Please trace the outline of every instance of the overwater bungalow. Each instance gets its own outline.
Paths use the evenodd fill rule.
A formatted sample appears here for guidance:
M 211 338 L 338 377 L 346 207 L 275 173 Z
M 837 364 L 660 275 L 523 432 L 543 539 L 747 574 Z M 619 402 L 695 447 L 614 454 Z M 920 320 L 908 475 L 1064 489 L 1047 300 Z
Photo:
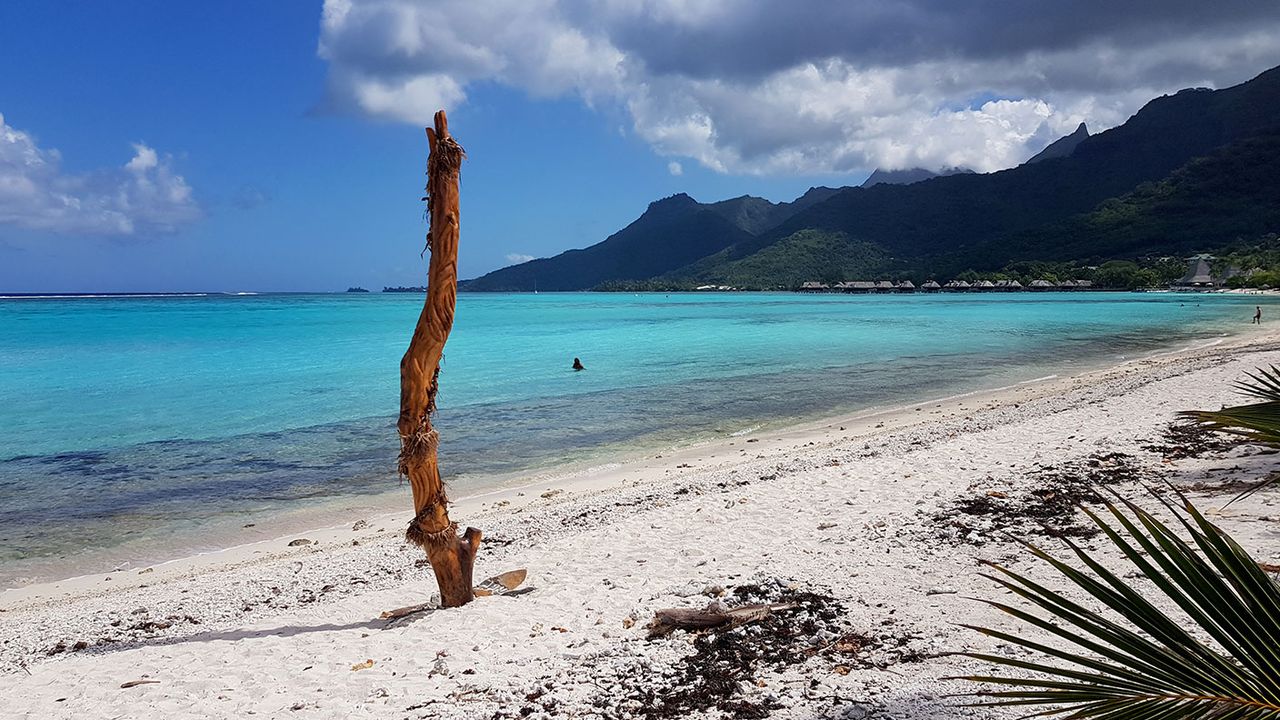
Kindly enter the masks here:
M 875 282 L 875 290 L 878 292 L 891 292 L 895 290 L 895 287 L 893 283 L 885 280 Z
M 915 292 L 916 287 L 912 281 L 908 280 L 903 280 L 897 284 L 896 289 L 897 292 Z
M 801 284 L 800 291 L 803 292 L 824 292 L 829 290 L 832 288 L 828 284 L 815 281 L 807 281 Z
M 849 281 L 836 284 L 836 287 L 839 291 L 847 293 L 866 293 L 873 292 L 876 288 L 875 283 L 868 281 Z
M 1039 279 L 1031 282 L 1027 287 L 1032 290 L 1042 291 L 1058 289 L 1055 283 L 1043 279 Z
M 1025 289 L 1023 285 L 1017 280 L 999 280 L 994 283 L 995 289 L 998 291 L 1020 291 Z
M 994 290 L 996 286 L 991 280 L 984 280 L 973 285 L 973 288 L 979 291 L 988 292 Z
M 972 286 L 967 281 L 959 280 L 952 280 L 943 286 L 943 290 L 953 292 L 965 292 L 970 290 Z
M 937 292 L 941 290 L 941 286 L 934 280 L 930 280 L 920 285 L 920 290 L 926 292 Z

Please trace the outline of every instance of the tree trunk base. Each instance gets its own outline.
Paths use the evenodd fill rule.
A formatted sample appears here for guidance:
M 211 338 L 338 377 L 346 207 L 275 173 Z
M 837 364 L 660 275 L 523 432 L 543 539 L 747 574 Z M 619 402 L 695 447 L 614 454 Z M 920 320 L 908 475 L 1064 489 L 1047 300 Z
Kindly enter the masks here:
M 427 543 L 426 552 L 438 583 L 441 597 L 441 607 L 445 608 L 462 606 L 474 599 L 473 582 L 474 561 L 482 539 L 482 531 L 469 526 L 462 537 L 447 538 L 441 542 Z
M 484 597 L 509 594 L 516 595 L 533 589 L 528 588 L 517 593 L 513 592 L 523 583 L 527 576 L 527 570 L 519 569 L 502 573 L 486 579 L 473 588 L 473 597 Z M 412 605 L 382 612 L 378 618 L 391 621 L 428 611 L 438 609 L 445 606 L 429 602 Z

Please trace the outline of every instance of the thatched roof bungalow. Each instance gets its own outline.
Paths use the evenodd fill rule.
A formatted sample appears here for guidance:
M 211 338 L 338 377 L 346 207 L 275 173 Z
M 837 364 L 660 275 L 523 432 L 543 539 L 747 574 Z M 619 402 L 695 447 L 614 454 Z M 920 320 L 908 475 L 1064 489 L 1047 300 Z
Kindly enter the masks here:
M 832 288 L 834 291 L 846 293 L 864 293 L 874 291 L 875 287 L 875 283 L 867 281 L 845 281 L 835 284 Z
M 1031 282 L 1028 286 L 1030 289 L 1043 291 L 1056 289 L 1057 286 L 1051 282 L 1043 279 L 1039 279 Z
M 1211 269 L 1208 261 L 1212 257 L 1204 255 L 1198 255 L 1189 259 L 1190 264 L 1186 273 L 1180 280 L 1174 283 L 1175 287 L 1187 289 L 1204 288 L 1212 288 L 1218 284 L 1212 276 Z
M 941 286 L 937 282 L 933 280 L 929 280 L 921 285 L 920 288 L 922 291 L 929 292 L 936 292 L 940 290 Z
M 897 284 L 896 289 L 899 292 L 914 292 L 917 288 L 911 280 L 903 280 Z

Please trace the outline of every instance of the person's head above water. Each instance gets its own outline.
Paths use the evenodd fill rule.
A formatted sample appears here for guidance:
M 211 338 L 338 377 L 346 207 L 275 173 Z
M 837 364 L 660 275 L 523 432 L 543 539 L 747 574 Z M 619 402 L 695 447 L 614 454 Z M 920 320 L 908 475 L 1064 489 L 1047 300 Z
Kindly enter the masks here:
M 575 370 L 581 370 L 585 369 L 581 362 L 579 358 L 575 357 L 573 361 L 573 366 L 571 367 Z

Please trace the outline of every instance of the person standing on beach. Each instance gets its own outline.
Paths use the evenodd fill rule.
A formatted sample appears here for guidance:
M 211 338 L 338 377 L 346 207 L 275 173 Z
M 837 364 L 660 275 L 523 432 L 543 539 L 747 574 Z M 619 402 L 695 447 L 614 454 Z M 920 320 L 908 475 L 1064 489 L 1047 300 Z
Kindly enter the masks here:
M 1262 312 L 1260 306 L 1256 306 L 1256 310 L 1252 320 L 1252 324 L 1261 324 L 1261 320 Z

